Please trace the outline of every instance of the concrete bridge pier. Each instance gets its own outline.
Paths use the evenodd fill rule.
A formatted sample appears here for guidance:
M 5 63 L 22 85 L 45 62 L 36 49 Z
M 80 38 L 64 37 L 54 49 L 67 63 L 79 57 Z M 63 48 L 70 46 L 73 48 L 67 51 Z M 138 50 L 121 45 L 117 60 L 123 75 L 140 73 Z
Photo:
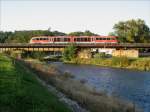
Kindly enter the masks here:
M 137 49 L 129 49 L 125 50 L 121 49 L 120 50 L 116 50 L 112 52 L 112 56 L 119 57 L 125 57 L 134 58 L 138 58 L 139 56 L 139 50 Z

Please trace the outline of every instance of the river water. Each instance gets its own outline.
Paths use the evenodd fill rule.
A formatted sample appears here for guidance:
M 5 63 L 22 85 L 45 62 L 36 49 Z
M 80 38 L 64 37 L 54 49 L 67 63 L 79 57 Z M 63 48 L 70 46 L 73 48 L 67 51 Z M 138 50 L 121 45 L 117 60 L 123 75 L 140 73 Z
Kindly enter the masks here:
M 137 105 L 145 111 L 143 112 L 150 112 L 150 72 L 140 71 L 134 70 L 120 69 L 103 67 L 91 65 L 80 65 L 68 64 L 64 64 L 60 62 L 55 62 L 51 63 L 60 68 L 58 69 L 64 72 L 69 72 L 73 75 L 74 75 L 76 79 L 81 80 L 85 80 L 87 83 L 88 84 L 92 86 L 98 91 L 103 91 L 110 95 L 112 95 L 120 98 L 123 99 L 131 101 Z

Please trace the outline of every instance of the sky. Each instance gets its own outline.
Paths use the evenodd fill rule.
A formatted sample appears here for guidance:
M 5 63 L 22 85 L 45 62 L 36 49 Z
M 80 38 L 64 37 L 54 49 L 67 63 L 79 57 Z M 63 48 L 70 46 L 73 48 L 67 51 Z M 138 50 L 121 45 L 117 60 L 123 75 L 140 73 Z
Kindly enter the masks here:
M 131 19 L 137 19 L 139 18 L 145 21 L 148 26 L 150 27 L 150 0 L 95 0 L 0 0 L 1 1 L 0 12 L 0 30 L 3 31 L 27 30 L 47 30 L 50 26 L 52 31 L 56 30 L 67 33 L 77 31 L 82 31 L 89 30 L 95 33 L 102 35 L 108 35 L 108 33 L 113 31 L 113 26 L 120 21 L 125 21 Z

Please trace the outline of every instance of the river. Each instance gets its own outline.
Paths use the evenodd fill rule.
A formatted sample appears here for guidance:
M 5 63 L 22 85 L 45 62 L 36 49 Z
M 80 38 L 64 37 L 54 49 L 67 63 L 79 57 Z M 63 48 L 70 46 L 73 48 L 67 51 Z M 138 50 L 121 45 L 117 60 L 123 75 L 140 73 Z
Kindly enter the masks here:
M 145 111 L 143 112 L 150 112 L 150 72 L 141 71 L 124 69 L 113 68 L 103 67 L 91 65 L 82 65 L 68 64 L 64 64 L 60 62 L 53 62 L 52 64 L 58 67 L 60 71 L 67 72 L 65 71 L 72 73 L 70 74 L 74 75 L 77 80 L 85 80 L 87 84 L 91 85 L 92 86 L 98 91 L 103 91 L 110 95 L 112 95 L 120 98 L 123 99 L 131 101 L 137 105 Z

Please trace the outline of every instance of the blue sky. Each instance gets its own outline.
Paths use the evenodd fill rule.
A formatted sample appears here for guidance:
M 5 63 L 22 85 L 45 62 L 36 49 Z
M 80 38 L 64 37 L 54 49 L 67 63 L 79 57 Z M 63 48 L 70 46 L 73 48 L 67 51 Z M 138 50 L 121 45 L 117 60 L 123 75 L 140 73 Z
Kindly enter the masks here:
M 106 35 L 110 32 L 114 30 L 112 29 L 114 24 L 120 21 L 125 21 L 131 19 L 136 19 L 140 18 L 144 20 L 145 20 L 146 24 L 150 27 L 150 1 L 148 0 L 122 0 L 124 1 L 118 0 L 105 0 L 107 1 L 101 0 L 83 0 L 79 1 L 79 0 L 75 1 L 71 0 L 55 0 L 57 1 L 51 0 L 1 0 L 1 22 L 0 29 L 4 31 L 25 30 L 36 30 L 38 29 L 45 30 L 49 28 L 47 27 L 51 27 L 51 31 L 56 30 L 68 33 L 68 32 L 89 30 L 95 33 L 101 34 L 102 35 Z

